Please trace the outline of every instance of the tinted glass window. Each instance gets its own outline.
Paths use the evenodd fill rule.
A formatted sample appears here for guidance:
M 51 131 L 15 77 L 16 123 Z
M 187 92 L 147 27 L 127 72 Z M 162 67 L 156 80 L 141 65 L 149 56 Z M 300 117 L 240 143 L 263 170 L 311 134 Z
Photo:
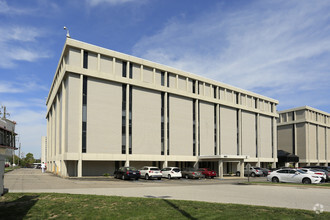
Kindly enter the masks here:
M 150 168 L 150 170 L 157 170 L 155 171 L 159 170 L 158 171 L 160 170 L 157 168 Z
M 176 172 L 180 172 L 180 169 L 176 168 L 174 168 L 173 171 Z
M 288 170 L 278 170 L 280 171 L 276 171 L 279 173 L 288 173 Z
M 289 170 L 290 175 L 291 174 L 295 174 L 296 170 Z

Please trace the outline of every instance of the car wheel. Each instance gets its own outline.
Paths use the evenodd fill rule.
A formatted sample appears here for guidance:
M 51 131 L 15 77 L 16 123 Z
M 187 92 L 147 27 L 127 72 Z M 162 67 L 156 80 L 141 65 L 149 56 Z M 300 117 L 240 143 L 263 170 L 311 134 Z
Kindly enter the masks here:
M 184 176 L 186 177 L 184 178 L 189 179 L 189 176 L 187 175 Z
M 125 180 L 125 176 L 123 174 L 122 176 L 122 180 Z
M 169 173 L 168 178 L 169 179 L 171 179 L 171 175 Z
M 251 177 L 255 177 L 256 175 L 253 171 L 251 174 Z
M 311 184 L 311 180 L 308 178 L 304 178 L 302 181 L 303 184 Z
M 272 180 L 272 182 L 277 183 L 279 182 L 279 179 L 277 177 L 273 177 Z
M 147 180 L 149 180 L 149 177 L 147 173 L 145 176 L 146 181 Z
M 215 177 L 213 176 L 210 178 L 213 179 Z
M 161 180 L 161 177 L 156 178 L 159 180 Z

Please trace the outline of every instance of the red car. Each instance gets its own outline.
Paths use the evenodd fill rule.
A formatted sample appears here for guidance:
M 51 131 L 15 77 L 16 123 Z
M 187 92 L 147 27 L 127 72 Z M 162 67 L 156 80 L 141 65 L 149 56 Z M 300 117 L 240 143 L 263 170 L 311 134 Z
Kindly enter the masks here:
M 208 168 L 200 168 L 197 170 L 202 172 L 202 176 L 203 174 L 207 179 L 208 177 L 212 178 L 216 177 L 217 173 L 216 175 L 216 172 Z

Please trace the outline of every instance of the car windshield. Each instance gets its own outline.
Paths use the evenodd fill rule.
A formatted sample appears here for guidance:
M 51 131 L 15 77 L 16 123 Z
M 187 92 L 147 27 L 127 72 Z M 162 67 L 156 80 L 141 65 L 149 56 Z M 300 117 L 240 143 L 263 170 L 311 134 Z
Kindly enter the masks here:
M 133 167 L 127 167 L 126 170 L 129 171 L 137 171 L 137 169 Z
M 180 169 L 176 168 L 174 168 L 173 171 L 176 172 L 180 172 Z
M 159 169 L 157 168 L 150 168 L 150 170 L 159 171 Z

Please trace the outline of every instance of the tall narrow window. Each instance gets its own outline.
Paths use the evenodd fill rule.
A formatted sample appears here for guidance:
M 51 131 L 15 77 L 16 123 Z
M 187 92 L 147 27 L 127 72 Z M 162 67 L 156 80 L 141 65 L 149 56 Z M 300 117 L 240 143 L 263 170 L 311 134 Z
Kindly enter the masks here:
M 198 101 L 198 156 L 200 156 L 200 132 L 201 134 L 200 129 L 200 104 Z
M 293 136 L 292 141 L 292 153 L 295 154 L 296 154 L 295 149 L 295 124 L 292 124 L 292 138 Z
M 216 120 L 217 116 L 216 118 L 217 114 L 216 112 L 217 108 L 217 104 L 214 104 L 214 155 L 217 155 L 217 122 Z
M 255 130 L 256 138 L 255 136 L 256 140 L 256 157 L 258 157 L 258 114 L 255 114 Z
M 165 84 L 165 72 L 162 71 L 161 74 L 161 86 L 164 86 Z
M 215 100 L 217 97 L 217 87 L 214 86 L 213 89 L 213 93 Z
M 238 156 L 240 151 L 239 150 L 239 135 L 240 131 L 239 126 L 239 120 L 240 116 L 239 118 L 239 112 L 240 112 L 237 108 L 236 119 L 237 125 L 236 123 L 237 131 L 237 154 Z
M 132 92 L 133 86 L 130 86 L 129 91 L 129 154 L 132 154 Z
M 170 100 L 170 96 L 168 93 L 167 102 L 167 155 L 170 155 L 170 143 L 169 138 L 170 140 L 170 129 L 169 131 L 170 127 L 170 123 L 169 125 L 170 117 L 170 113 L 169 115 L 170 110 L 170 106 L 169 103 L 170 105 L 169 98 Z
M 196 156 L 196 99 L 193 99 L 193 156 Z
M 164 141 L 165 137 L 164 124 L 164 120 L 165 114 L 164 116 L 165 110 L 165 99 L 164 101 L 165 97 L 165 93 L 163 91 L 161 94 L 161 155 L 164 155 L 164 149 L 165 143 Z
M 238 92 L 237 94 L 236 92 L 236 104 L 240 104 L 240 102 L 239 97 L 240 97 Z
M 126 77 L 127 75 L 127 62 L 123 61 L 122 64 L 122 77 Z
M 133 77 L 133 63 L 130 63 L 129 68 L 129 78 L 132 79 Z
M 126 89 L 127 91 L 126 86 L 124 83 L 122 86 L 122 154 L 126 154 Z
M 167 73 L 167 87 L 170 87 L 170 73 Z
M 82 116 L 82 153 L 86 153 L 87 139 L 87 76 L 83 76 L 83 97 Z
M 192 80 L 192 93 L 196 93 L 196 81 L 194 80 Z
M 88 52 L 86 51 L 84 51 L 83 58 L 83 68 L 88 69 Z
M 273 118 L 270 120 L 272 120 L 271 123 L 271 138 L 272 152 L 272 158 L 274 158 L 274 127 Z

